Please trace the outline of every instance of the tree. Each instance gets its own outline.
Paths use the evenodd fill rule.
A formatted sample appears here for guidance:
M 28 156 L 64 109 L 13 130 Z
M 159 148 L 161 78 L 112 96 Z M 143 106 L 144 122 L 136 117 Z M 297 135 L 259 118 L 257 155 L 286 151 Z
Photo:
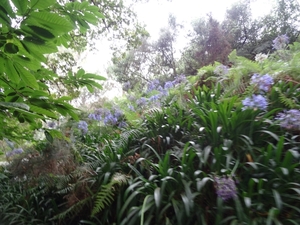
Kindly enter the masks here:
M 254 59 L 255 55 L 259 53 L 268 53 L 274 51 L 272 44 L 274 39 L 279 35 L 285 34 L 290 37 L 290 42 L 296 41 L 299 35 L 300 27 L 299 28 L 300 16 L 300 6 L 298 0 L 277 0 L 273 1 L 274 5 L 274 9 L 268 14 L 260 18 L 253 18 L 251 11 L 251 1 L 247 0 L 242 0 L 227 10 L 225 19 L 222 24 L 222 26 L 225 31 L 229 41 L 233 48 L 237 50 L 237 55 L 244 56 L 250 59 Z
M 179 30 L 182 26 L 177 23 L 176 19 L 173 15 L 169 15 L 169 23 L 167 27 L 161 28 L 158 39 L 153 41 L 148 37 L 144 37 L 141 41 L 140 45 L 127 51 L 115 54 L 112 60 L 113 65 L 109 69 L 109 74 L 117 79 L 119 82 L 124 83 L 129 82 L 132 84 L 138 84 L 142 86 L 154 78 L 160 77 L 164 80 L 172 79 L 177 76 L 177 61 L 175 57 L 175 46 L 176 40 Z
M 227 63 L 227 57 L 231 50 L 231 47 L 224 32 L 219 23 L 219 22 L 214 19 L 209 14 L 207 19 L 203 18 L 194 21 L 193 25 L 193 29 L 189 35 L 190 41 L 187 46 L 184 50 L 181 57 L 180 62 L 181 72 L 185 74 L 193 75 L 197 74 L 197 70 L 202 67 L 210 64 L 214 64 L 215 61 L 225 64 Z
M 65 116 L 69 115 L 77 120 L 76 109 L 67 102 L 71 99 L 65 96 L 57 97 L 49 88 L 49 82 L 58 79 L 58 75 L 45 65 L 46 59 L 45 55 L 58 51 L 58 46 L 64 45 L 67 48 L 72 41 L 72 32 L 82 31 L 86 24 L 90 24 L 97 25 L 99 20 L 103 17 L 98 8 L 85 1 L 82 2 L 74 1 L 63 4 L 59 4 L 56 0 L 25 0 L 21 1 L 17 0 L 8 0 L 0 2 L 0 20 L 1 24 L 0 31 L 0 85 L 1 89 L 0 98 L 0 124 L 2 128 L 0 133 L 0 137 L 14 138 L 13 134 L 8 132 L 10 124 L 10 118 L 17 118 L 20 123 L 28 122 L 33 130 L 41 127 L 41 121 L 50 118 L 57 119 L 59 115 Z M 86 73 L 83 69 L 73 73 L 69 71 L 66 80 L 59 80 L 67 85 L 72 85 L 76 87 L 85 86 L 91 90 L 95 87 L 102 88 L 95 80 L 103 80 L 103 77 Z

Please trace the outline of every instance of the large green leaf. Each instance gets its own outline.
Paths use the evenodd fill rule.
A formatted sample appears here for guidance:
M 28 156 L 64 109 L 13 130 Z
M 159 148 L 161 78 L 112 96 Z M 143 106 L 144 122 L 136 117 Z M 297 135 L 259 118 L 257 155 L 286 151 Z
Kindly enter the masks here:
M 95 74 L 89 73 L 85 73 L 87 74 L 84 74 L 83 78 L 88 79 L 102 80 L 106 80 L 106 78 L 102 76 Z
M 21 103 L 5 102 L 0 102 L 0 106 L 7 108 L 13 109 L 20 110 L 20 109 L 28 111 L 29 110 L 29 106 L 27 104 Z
M 43 9 L 47 9 L 49 7 L 54 5 L 55 3 L 56 5 L 56 0 L 31 0 L 30 3 L 31 8 L 34 9 L 39 9 L 39 10 Z
M 9 80 L 14 83 L 17 84 L 20 82 L 20 78 L 18 73 L 14 66 L 13 62 L 11 60 L 7 59 L 6 58 L 5 65 L 6 70 L 5 72 Z
M 51 118 L 57 119 L 57 115 L 54 113 L 48 110 L 32 105 L 30 105 L 30 110 L 36 113 L 43 115 L 45 115 Z
M 11 0 L 17 9 L 18 9 L 17 14 L 22 15 L 23 15 L 27 12 L 28 6 L 28 0 Z
M 21 65 L 17 63 L 16 62 L 15 67 L 18 72 L 21 79 L 24 83 L 26 85 L 35 89 L 38 89 L 39 87 L 39 86 L 35 77 L 25 68 Z
M 22 43 L 26 48 L 27 51 L 34 57 L 43 63 L 46 59 L 44 55 L 45 54 L 47 54 L 52 53 L 57 51 L 57 46 L 55 45 L 51 42 L 44 42 L 38 45 L 36 41 L 39 39 L 35 38 L 31 37 L 31 38 L 24 39 Z
M 4 50 L 5 53 L 14 54 L 18 53 L 19 49 L 18 46 L 14 45 L 16 44 L 11 43 L 7 43 L 6 45 L 5 43 Z
M 55 35 L 60 35 L 68 32 L 75 28 L 74 27 L 70 22 L 70 21 L 63 17 L 58 14 L 47 12 L 32 12 L 25 21 L 24 19 L 23 24 L 30 26 L 28 25 L 38 26 L 50 30 L 48 31 L 52 33 Z
M 36 34 L 42 38 L 47 39 L 51 39 L 55 38 L 55 37 L 52 32 L 51 32 L 47 29 L 37 26 L 31 25 L 27 26 Z
M 29 58 L 24 56 L 18 55 L 15 56 L 14 57 L 13 55 L 12 60 L 15 62 L 26 67 L 31 70 L 35 70 L 35 71 L 39 69 L 41 66 L 40 62 L 39 62 L 34 58 Z
M 0 6 L 1 11 L 7 15 L 8 15 L 12 18 L 15 18 L 15 14 L 12 9 L 11 5 L 9 1 L 1 1 Z

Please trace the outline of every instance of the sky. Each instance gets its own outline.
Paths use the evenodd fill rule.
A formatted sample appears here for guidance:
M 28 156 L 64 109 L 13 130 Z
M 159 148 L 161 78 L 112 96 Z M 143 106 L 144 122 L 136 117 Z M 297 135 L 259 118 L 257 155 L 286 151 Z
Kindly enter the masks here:
M 145 4 L 140 3 L 135 6 L 136 11 L 139 19 L 145 23 L 150 33 L 155 38 L 161 27 L 166 26 L 168 21 L 168 17 L 170 13 L 174 14 L 178 20 L 188 26 L 193 20 L 204 17 L 209 13 L 216 19 L 220 22 L 224 19 L 226 11 L 230 6 L 239 0 L 174 0 L 170 1 L 164 0 L 149 0 L 149 2 Z M 272 0 L 252 0 L 253 2 L 252 12 L 254 17 L 261 16 L 269 12 L 271 9 L 272 3 L 271 5 Z
M 148 3 L 136 3 L 133 8 L 136 12 L 139 20 L 140 21 L 146 24 L 146 29 L 147 29 L 154 41 L 158 37 L 159 31 L 162 27 L 167 26 L 169 13 L 171 13 L 176 16 L 178 22 L 188 28 L 193 20 L 204 17 L 210 12 L 214 18 L 221 22 L 224 18 L 226 10 L 234 3 L 238 2 L 238 0 L 174 0 L 170 1 L 166 0 L 149 0 Z M 86 71 L 100 74 L 105 76 L 105 72 L 110 58 L 108 55 L 108 43 L 104 40 L 98 43 L 98 51 L 96 52 L 90 53 L 83 57 L 84 59 L 81 64 Z M 253 4 L 252 12 L 255 17 L 264 15 L 270 11 L 272 6 L 272 0 L 253 0 L 252 6 Z M 179 38 L 183 48 L 185 39 L 183 35 Z

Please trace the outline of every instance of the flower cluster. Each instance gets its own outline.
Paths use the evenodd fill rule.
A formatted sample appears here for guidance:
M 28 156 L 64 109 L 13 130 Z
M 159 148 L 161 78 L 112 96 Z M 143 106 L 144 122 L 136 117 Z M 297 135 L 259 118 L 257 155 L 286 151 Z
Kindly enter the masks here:
M 300 111 L 296 109 L 292 109 L 281 113 L 279 113 L 275 119 L 278 121 L 279 121 L 279 125 L 283 128 L 291 130 L 300 130 Z
M 221 76 L 226 75 L 229 71 L 228 67 L 224 65 L 220 65 L 216 67 L 214 71 L 215 74 Z
M 267 92 L 274 83 L 274 82 L 273 78 L 269 75 L 268 74 L 262 75 L 258 74 L 254 74 L 251 78 L 250 84 L 257 86 L 260 91 L 262 91 Z
M 164 89 L 169 89 L 174 87 L 174 83 L 171 81 L 167 81 L 164 86 Z
M 261 63 L 268 58 L 268 55 L 261 53 L 257 54 L 256 53 L 255 60 L 256 61 L 258 62 Z
M 157 80 L 152 80 L 152 81 L 148 83 L 147 93 L 148 92 L 152 92 L 150 91 L 156 90 L 159 85 L 159 81 Z
M 187 79 L 185 75 L 184 74 L 180 74 L 182 75 L 178 75 L 174 80 L 173 83 L 174 85 L 186 82 Z
M 97 109 L 94 111 L 94 113 L 89 114 L 88 118 L 93 119 L 91 120 L 101 121 L 102 119 L 102 117 L 106 112 L 108 110 L 101 108 Z
M 82 133 L 82 134 L 86 134 L 88 131 L 88 124 L 84 121 L 79 121 L 78 124 L 78 129 L 80 129 Z
M 116 108 L 110 109 L 112 110 L 100 108 L 95 110 L 94 113 L 90 114 L 89 117 L 90 119 L 98 121 L 103 121 L 105 125 L 111 125 L 120 127 L 126 127 L 127 125 L 125 121 L 124 120 L 124 115 L 122 111 L 120 109 Z
M 136 101 L 136 103 L 138 107 L 142 107 L 146 105 L 147 103 L 147 99 L 148 98 L 142 97 Z
M 231 177 L 221 177 L 218 176 L 214 177 L 216 192 L 216 193 L 219 197 L 225 201 L 231 199 L 236 198 L 237 196 L 237 189 L 236 184 L 233 178 Z
M 21 148 L 15 148 L 17 149 L 13 149 L 12 151 L 6 153 L 6 157 L 8 157 L 8 158 L 13 156 L 19 154 L 23 153 L 23 149 Z
M 243 107 L 242 109 L 244 110 L 249 108 L 265 110 L 267 109 L 268 103 L 267 99 L 264 96 L 260 95 L 252 95 L 252 97 L 248 97 L 242 101 Z
M 284 49 L 289 42 L 289 38 L 286 34 L 284 35 L 279 36 L 273 40 L 273 48 L 277 50 L 279 50 Z

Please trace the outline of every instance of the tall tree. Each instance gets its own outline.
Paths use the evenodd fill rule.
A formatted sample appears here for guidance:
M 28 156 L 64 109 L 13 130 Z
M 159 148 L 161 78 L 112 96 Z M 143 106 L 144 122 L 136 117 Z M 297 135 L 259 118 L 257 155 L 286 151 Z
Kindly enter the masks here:
M 218 21 L 216 21 L 210 14 L 207 19 L 203 18 L 196 20 L 193 24 L 193 30 L 189 33 L 190 41 L 187 46 L 182 53 L 182 56 L 180 60 L 180 64 L 181 72 L 187 74 L 191 75 L 195 75 L 198 69 L 206 65 L 212 64 L 216 61 L 220 62 L 225 64 L 227 61 L 227 57 L 231 50 L 231 47 L 223 30 L 220 25 Z
M 233 48 L 237 50 L 238 55 L 244 56 L 253 60 L 257 53 L 266 53 L 274 51 L 272 44 L 272 41 L 279 35 L 285 34 L 290 37 L 290 42 L 296 41 L 299 35 L 300 27 L 299 25 L 300 21 L 300 6 L 298 0 L 275 0 L 269 3 L 274 5 L 273 10 L 268 14 L 260 18 L 253 18 L 251 11 L 251 1 L 247 0 L 241 0 L 227 10 L 225 19 L 222 25 L 225 31 L 229 41 Z
M 175 55 L 176 51 L 175 48 L 176 38 L 181 26 L 176 22 L 176 18 L 172 15 L 169 16 L 168 26 L 161 29 L 157 40 L 152 40 L 148 37 L 143 38 L 139 46 L 118 54 L 115 54 L 112 60 L 113 65 L 109 68 L 108 72 L 120 82 L 124 83 L 130 81 L 133 85 L 138 83 L 142 85 L 155 78 L 161 77 L 162 79 L 167 80 L 177 76 L 177 64 Z

